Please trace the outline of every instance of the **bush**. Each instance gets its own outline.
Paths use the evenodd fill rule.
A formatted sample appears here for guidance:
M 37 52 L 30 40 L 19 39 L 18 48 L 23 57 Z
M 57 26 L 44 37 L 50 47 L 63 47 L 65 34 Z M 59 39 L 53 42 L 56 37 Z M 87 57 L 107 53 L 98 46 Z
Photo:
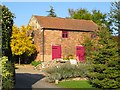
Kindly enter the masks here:
M 47 68 L 46 70 L 45 68 L 45 72 L 49 75 L 47 75 L 47 81 L 50 82 L 54 82 L 56 80 L 60 80 L 70 78 L 79 77 L 83 77 L 83 78 L 87 77 L 88 69 L 89 68 L 88 64 L 82 63 L 80 63 L 76 65 L 72 65 L 69 63 L 64 63 L 66 64 L 61 64 L 57 66 Z
M 5 90 L 12 90 L 13 87 L 14 89 L 14 69 L 10 61 L 8 61 L 8 57 L 4 56 L 1 58 L 0 59 L 0 67 L 2 67 L 2 72 L 1 70 L 2 74 L 2 89 Z
M 36 62 L 38 61 L 32 61 L 31 64 L 32 65 L 36 67 L 37 65 L 41 64 L 41 61 Z

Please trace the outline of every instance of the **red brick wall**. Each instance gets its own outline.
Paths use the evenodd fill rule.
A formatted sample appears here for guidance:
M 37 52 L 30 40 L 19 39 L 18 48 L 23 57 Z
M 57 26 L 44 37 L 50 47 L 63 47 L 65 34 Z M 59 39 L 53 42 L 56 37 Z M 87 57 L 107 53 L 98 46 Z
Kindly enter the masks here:
M 66 56 L 70 54 L 74 55 L 75 57 L 76 51 L 76 46 L 81 44 L 82 43 L 84 38 L 84 34 L 89 34 L 89 32 L 71 31 L 68 32 L 68 38 L 62 38 L 62 31 L 58 30 L 44 30 L 44 61 L 47 61 L 52 59 L 52 45 L 61 45 L 62 49 L 62 56 Z M 38 53 L 36 57 L 36 61 L 43 60 L 43 30 L 42 32 L 41 27 L 35 17 L 33 16 L 30 20 L 29 25 L 33 28 L 34 32 L 34 44 L 36 45 L 36 49 L 37 53 Z
M 76 47 L 77 45 L 81 45 L 82 41 L 83 43 L 84 36 L 85 34 L 89 34 L 89 32 L 71 31 L 68 32 L 68 38 L 62 38 L 62 31 L 56 30 L 45 30 L 44 33 L 44 53 L 46 56 L 47 58 L 48 56 L 50 61 L 52 58 L 52 45 L 61 45 L 62 49 L 62 56 L 66 56 L 71 54 L 75 56 L 76 54 Z
M 62 38 L 62 31 L 60 30 L 44 30 L 44 61 L 47 61 L 52 60 L 52 45 L 61 45 L 62 51 L 62 57 L 63 57 L 67 56 L 71 54 L 75 56 L 76 54 L 76 47 L 77 45 L 81 45 L 81 43 L 82 43 L 84 39 L 84 35 L 87 34 L 89 35 L 90 32 L 73 31 L 68 31 L 68 38 Z M 38 53 L 36 57 L 36 61 L 43 60 L 43 37 L 42 39 L 43 35 L 43 31 L 42 31 L 38 29 L 39 30 L 34 30 L 34 44 L 36 45 L 36 49 L 37 53 Z M 29 35 L 31 33 L 30 31 Z
M 41 32 L 40 30 L 34 30 L 34 35 L 33 40 L 34 38 L 34 45 L 35 43 L 37 53 L 36 60 L 37 61 L 41 60 L 40 54 L 41 55 L 42 54 L 42 50 L 41 39 L 42 39 Z

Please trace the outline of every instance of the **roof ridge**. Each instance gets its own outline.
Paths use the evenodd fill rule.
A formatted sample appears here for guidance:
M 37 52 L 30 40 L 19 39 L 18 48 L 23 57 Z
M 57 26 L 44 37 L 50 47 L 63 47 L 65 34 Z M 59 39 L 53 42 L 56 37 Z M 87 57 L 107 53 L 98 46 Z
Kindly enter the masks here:
M 65 19 L 75 20 L 88 21 L 93 21 L 91 20 L 79 19 L 69 18 L 57 17 L 44 16 L 34 15 L 32 16 L 43 17 L 52 18 Z

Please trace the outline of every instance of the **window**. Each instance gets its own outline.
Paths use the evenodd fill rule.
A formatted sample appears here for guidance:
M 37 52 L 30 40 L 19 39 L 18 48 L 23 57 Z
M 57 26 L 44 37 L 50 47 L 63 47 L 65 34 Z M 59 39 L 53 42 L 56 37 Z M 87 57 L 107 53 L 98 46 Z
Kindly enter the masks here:
M 68 31 L 62 31 L 62 38 L 68 38 Z
M 92 33 L 94 34 L 91 34 L 91 38 L 94 39 L 96 38 L 96 34 Z

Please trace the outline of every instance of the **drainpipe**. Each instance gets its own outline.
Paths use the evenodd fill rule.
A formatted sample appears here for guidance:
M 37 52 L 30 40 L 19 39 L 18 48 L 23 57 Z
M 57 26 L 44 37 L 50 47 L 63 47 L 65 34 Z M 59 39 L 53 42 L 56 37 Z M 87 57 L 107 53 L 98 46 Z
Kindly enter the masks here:
M 41 30 L 42 36 L 42 62 L 44 62 L 44 28 L 42 26 Z

